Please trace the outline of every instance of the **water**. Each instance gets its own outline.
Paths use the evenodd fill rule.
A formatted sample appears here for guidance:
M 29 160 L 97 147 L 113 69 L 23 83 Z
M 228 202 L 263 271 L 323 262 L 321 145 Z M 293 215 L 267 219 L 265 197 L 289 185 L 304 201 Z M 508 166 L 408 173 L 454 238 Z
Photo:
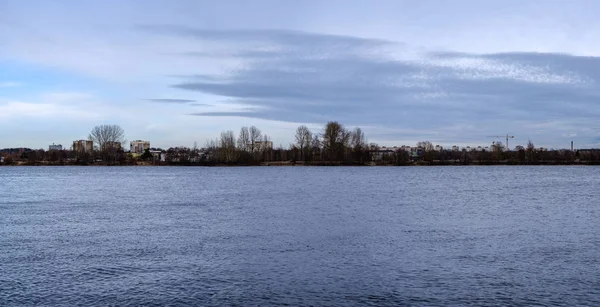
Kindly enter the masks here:
M 163 167 L 0 167 L 0 305 L 328 305 L 545 305 L 600 305 L 600 167 L 502 167 L 360 167 L 356 168 L 266 167 L 233 168 Z

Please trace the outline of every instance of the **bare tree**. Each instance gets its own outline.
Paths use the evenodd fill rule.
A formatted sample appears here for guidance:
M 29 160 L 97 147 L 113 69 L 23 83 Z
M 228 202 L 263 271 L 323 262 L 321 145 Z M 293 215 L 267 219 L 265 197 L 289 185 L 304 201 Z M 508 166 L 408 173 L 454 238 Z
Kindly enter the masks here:
M 238 145 L 238 149 L 242 151 L 249 151 L 250 149 L 250 133 L 248 127 L 242 127 L 240 131 L 239 136 L 237 141 Z
M 235 149 L 236 140 L 233 131 L 229 130 L 221 133 L 220 144 L 220 148 L 223 153 L 224 159 L 228 162 L 233 162 L 235 159 L 235 153 L 236 147 Z
M 324 130 L 322 144 L 326 154 L 329 160 L 342 159 L 345 149 L 348 145 L 350 138 L 350 133 L 339 123 L 334 121 L 327 123 Z
M 108 146 L 112 146 L 117 143 L 121 143 L 124 139 L 124 130 L 120 126 L 116 125 L 100 125 L 93 128 L 88 138 L 93 141 L 97 145 L 99 150 L 104 150 Z
M 190 151 L 190 162 L 194 162 L 195 163 L 199 162 L 200 158 L 200 151 L 198 147 L 198 145 L 196 141 L 194 141 L 193 146 Z
M 271 156 L 273 149 L 273 147 L 271 139 L 268 135 L 264 134 L 262 136 L 255 144 L 256 148 L 253 154 L 254 159 L 260 160 L 269 161 L 271 160 Z
M 530 140 L 528 140 L 527 147 L 527 151 L 531 152 L 535 151 L 535 147 L 534 143 Z
M 361 128 L 358 127 L 352 132 L 351 137 L 351 144 L 352 148 L 356 151 L 360 151 L 361 150 L 365 147 L 367 143 L 366 138 L 363 132 L 362 132 Z
M 219 148 L 220 140 L 217 138 L 214 139 L 206 141 L 204 146 L 206 151 L 208 154 L 207 158 L 210 160 L 214 161 L 219 159 Z
M 530 161 L 532 161 L 534 157 L 535 153 L 535 147 L 534 143 L 530 140 L 529 139 L 527 145 L 526 150 L 527 156 Z
M 367 146 L 367 143 L 365 135 L 359 127 L 357 127 L 351 134 L 351 145 L 354 155 L 355 160 L 364 163 L 364 159 L 363 155 Z
M 429 141 L 421 141 L 417 143 L 417 147 L 421 147 L 424 151 L 429 152 L 429 151 L 433 151 L 434 147 L 432 143 Z
M 235 148 L 236 139 L 235 138 L 233 131 L 229 130 L 228 131 L 224 131 L 221 133 L 220 142 L 220 147 L 223 148 Z
M 303 161 L 305 158 L 305 154 L 306 150 L 309 146 L 312 139 L 312 134 L 306 126 L 302 125 L 297 128 L 295 137 L 297 146 L 298 146 L 300 150 L 301 158 Z
M 124 141 L 124 130 L 118 125 L 100 125 L 93 128 L 88 138 L 96 144 L 98 149 L 105 160 L 109 160 L 114 161 L 118 150 L 121 150 L 122 144 Z
M 310 155 L 311 153 L 310 160 L 316 159 L 315 158 L 316 154 L 318 154 L 320 159 L 322 158 L 321 155 L 322 144 L 321 141 L 319 134 L 315 133 L 312 138 L 310 144 Z
M 254 126 L 251 126 L 249 129 L 249 139 L 250 149 L 249 147 L 250 152 L 254 152 L 257 148 L 257 143 L 261 141 L 261 130 Z
M 220 141 L 217 137 L 216 139 L 208 140 L 205 143 L 204 147 L 208 150 L 215 150 L 219 147 Z
M 311 149 L 314 150 L 320 150 L 322 147 L 322 143 L 319 134 L 314 134 L 311 140 L 310 145 Z

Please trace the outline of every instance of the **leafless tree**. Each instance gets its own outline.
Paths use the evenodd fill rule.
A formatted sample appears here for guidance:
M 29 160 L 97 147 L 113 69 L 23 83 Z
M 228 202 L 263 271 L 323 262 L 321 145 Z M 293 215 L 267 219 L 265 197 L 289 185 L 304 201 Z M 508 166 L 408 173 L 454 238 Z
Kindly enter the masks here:
M 332 122 L 328 122 L 325 127 L 322 140 L 323 148 L 329 160 L 337 159 L 342 160 L 345 149 L 348 145 L 350 138 L 350 134 L 339 122 L 334 121 Z
M 208 159 L 213 161 L 218 160 L 219 160 L 219 150 L 220 140 L 217 138 L 214 139 L 206 141 L 204 147 L 208 154 Z
M 190 162 L 196 163 L 199 162 L 200 158 L 200 151 L 198 147 L 198 145 L 196 141 L 194 141 L 193 146 L 190 151 Z
M 261 160 L 265 161 L 269 161 L 271 159 L 272 149 L 272 144 L 271 139 L 268 135 L 264 134 L 263 134 L 259 140 L 255 143 L 256 148 L 255 150 L 252 154 L 254 159 L 259 161 Z
M 358 127 L 352 132 L 351 137 L 351 144 L 352 148 L 356 151 L 360 151 L 361 150 L 365 147 L 367 143 L 366 138 L 363 132 L 362 132 L 361 128 Z
M 535 153 L 535 148 L 536 150 L 534 143 L 530 140 L 529 139 L 527 145 L 526 150 L 527 156 L 530 161 L 532 161 L 534 157 Z
M 261 141 L 261 130 L 254 126 L 251 126 L 249 129 L 250 150 L 250 152 L 254 152 L 256 149 L 256 144 Z
M 220 150 L 223 152 L 223 156 L 226 162 L 233 162 L 235 159 L 235 150 L 236 140 L 233 131 L 229 130 L 221 133 L 220 144 Z
M 320 150 L 322 147 L 322 143 L 319 134 L 314 134 L 311 140 L 310 146 L 312 150 Z
M 535 152 L 535 147 L 534 143 L 530 140 L 528 140 L 527 147 L 527 151 L 533 152 L 534 150 Z
M 207 140 L 205 143 L 204 147 L 209 150 L 215 150 L 219 147 L 220 141 L 218 138 L 214 138 L 216 139 Z
M 318 153 L 319 159 L 321 159 L 321 155 L 322 143 L 319 134 L 315 133 L 312 138 L 310 144 L 310 155 L 311 153 L 310 159 L 313 161 Z
M 124 141 L 124 130 L 118 125 L 100 125 L 94 127 L 88 137 L 91 140 L 96 144 L 98 149 L 105 160 L 109 160 L 114 162 L 118 150 L 120 150 Z
M 429 141 L 421 141 L 417 143 L 417 147 L 421 147 L 424 151 L 428 152 L 429 151 L 433 151 L 434 147 L 433 144 Z
M 306 150 L 309 146 L 312 139 L 312 134 L 308 128 L 308 127 L 302 125 L 297 128 L 295 137 L 296 143 L 296 144 L 300 150 L 301 159 L 304 160 L 305 158 L 305 154 Z
M 361 129 L 358 127 L 351 132 L 351 145 L 354 156 L 355 161 L 359 161 L 364 164 L 364 156 L 367 145 L 367 141 L 365 136 Z
M 238 145 L 238 149 L 241 151 L 249 151 L 250 149 L 250 133 L 248 127 L 242 127 L 240 131 L 239 136 L 237 141 Z
M 124 130 L 120 126 L 116 125 L 100 125 L 93 128 L 88 138 L 93 141 L 98 147 L 101 151 L 105 149 L 109 146 L 113 146 L 117 143 L 122 143 L 124 139 Z

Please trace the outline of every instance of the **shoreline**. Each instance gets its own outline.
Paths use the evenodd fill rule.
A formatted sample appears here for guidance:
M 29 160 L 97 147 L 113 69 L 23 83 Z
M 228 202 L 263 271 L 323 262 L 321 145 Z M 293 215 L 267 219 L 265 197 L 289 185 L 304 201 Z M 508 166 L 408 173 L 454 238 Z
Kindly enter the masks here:
M 522 162 L 492 162 L 470 163 L 443 163 L 445 162 L 435 163 L 423 162 L 399 164 L 387 163 L 372 163 L 368 164 L 352 163 L 303 163 L 281 162 L 265 162 L 257 164 L 218 163 L 165 163 L 155 164 L 149 163 L 127 164 L 118 164 L 96 163 L 87 164 L 33 163 L 24 163 L 0 164 L 0 168 L 5 167 L 21 167 L 25 166 L 34 167 L 57 167 L 68 166 L 91 167 L 271 167 L 275 166 L 282 167 L 417 167 L 421 166 L 426 167 L 453 166 L 600 166 L 600 161 L 559 162 L 555 161 L 531 162 L 532 163 Z

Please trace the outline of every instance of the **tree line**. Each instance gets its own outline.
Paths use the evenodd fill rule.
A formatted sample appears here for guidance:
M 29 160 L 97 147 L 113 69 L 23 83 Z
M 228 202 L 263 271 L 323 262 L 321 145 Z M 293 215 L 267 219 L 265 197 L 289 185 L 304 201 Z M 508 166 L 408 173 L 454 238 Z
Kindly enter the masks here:
M 217 137 L 207 141 L 201 149 L 195 143 L 193 147 L 172 147 L 166 150 L 156 149 L 151 152 L 147 149 L 142 155 L 134 155 L 124 150 L 125 132 L 119 125 L 100 125 L 92 129 L 87 140 L 93 142 L 92 151 L 85 148 L 73 148 L 69 150 L 51 150 L 11 149 L 0 150 L 0 156 L 4 156 L 4 164 L 84 164 L 130 165 L 145 164 L 168 165 L 257 165 L 264 164 L 347 165 L 410 165 L 415 164 L 438 165 L 505 164 L 600 164 L 600 150 L 549 150 L 537 148 L 530 140 L 526 147 L 517 146 L 514 151 L 506 151 L 502 142 L 494 143 L 489 150 L 448 150 L 442 149 L 428 141 L 418 142 L 415 147 L 408 149 L 404 147 L 382 147 L 374 143 L 369 143 L 361 128 L 349 129 L 337 121 L 329 121 L 318 131 L 311 131 L 307 126 L 301 125 L 295 131 L 294 142 L 286 148 L 282 146 L 275 148 L 270 137 L 255 126 L 242 127 L 237 134 L 230 130 L 224 131 Z
M 217 138 L 207 141 L 204 147 L 200 149 L 195 146 L 193 148 L 181 147 L 169 148 L 166 153 L 165 162 L 171 164 L 229 164 L 252 165 L 264 163 L 285 163 L 341 164 L 348 165 L 363 164 L 371 160 L 370 149 L 365 136 L 360 128 L 348 129 L 338 122 L 334 121 L 327 123 L 320 133 L 312 132 L 307 126 L 301 125 L 296 130 L 293 144 L 286 148 L 281 147 L 275 148 L 269 136 L 265 134 L 256 126 L 242 127 L 237 135 L 232 130 L 224 131 Z

